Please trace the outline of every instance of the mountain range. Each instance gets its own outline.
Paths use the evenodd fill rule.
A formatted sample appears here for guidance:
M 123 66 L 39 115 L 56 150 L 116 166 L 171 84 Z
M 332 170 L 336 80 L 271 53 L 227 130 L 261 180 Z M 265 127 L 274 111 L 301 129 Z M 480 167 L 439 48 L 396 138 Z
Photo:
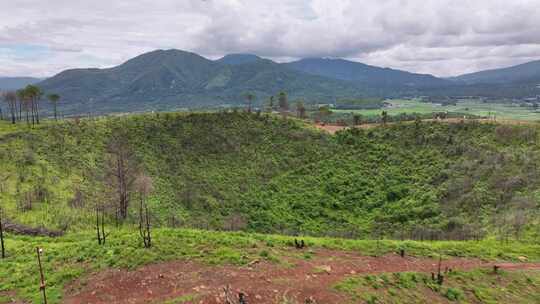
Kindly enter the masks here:
M 154 51 L 140 55 L 118 66 L 104 69 L 78 69 L 66 70 L 37 84 L 45 91 L 59 93 L 71 112 L 95 111 L 99 112 L 122 111 L 166 110 L 182 108 L 241 105 L 244 101 L 244 95 L 249 92 L 254 94 L 259 105 L 270 96 L 285 90 L 291 100 L 303 98 L 306 102 L 332 102 L 344 98 L 409 96 L 413 95 L 454 96 L 472 95 L 498 97 L 524 97 L 540 95 L 540 60 L 508 68 L 485 71 L 444 79 L 429 75 L 373 66 L 341 59 L 309 58 L 287 63 L 278 63 L 250 54 L 231 54 L 217 60 L 211 60 L 194 53 L 173 49 Z M 27 78 L 28 83 L 36 81 Z
M 0 77 L 0 91 L 5 90 L 16 90 L 24 87 L 30 84 L 34 84 L 37 83 L 42 80 L 42 79 L 30 77 Z
M 365 96 L 368 91 L 352 83 L 295 71 L 275 62 L 250 55 L 231 55 L 215 61 L 207 59 L 194 53 L 177 50 L 158 50 L 135 57 L 116 67 L 105 69 L 75 69 L 65 71 L 38 84 L 47 92 L 55 92 L 61 95 L 64 100 L 69 100 L 71 105 L 77 104 L 77 108 L 87 110 L 121 111 L 130 110 L 170 109 L 190 107 L 200 107 L 243 103 L 246 92 L 254 93 L 260 101 L 283 90 L 289 94 L 290 98 L 305 98 L 310 100 L 325 101 L 342 97 Z
M 488 70 L 467 74 L 452 78 L 452 80 L 469 84 L 510 84 L 514 83 L 523 84 L 529 83 L 540 84 L 540 60 L 505 68 Z

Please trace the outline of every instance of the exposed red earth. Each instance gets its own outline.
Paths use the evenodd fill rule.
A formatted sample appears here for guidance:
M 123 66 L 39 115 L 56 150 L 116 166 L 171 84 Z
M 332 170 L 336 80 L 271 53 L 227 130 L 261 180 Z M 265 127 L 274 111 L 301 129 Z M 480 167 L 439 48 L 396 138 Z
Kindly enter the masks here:
M 494 123 L 514 125 L 536 125 L 536 122 L 505 119 L 499 119 L 495 120 L 491 119 L 475 119 L 473 120 L 469 119 L 468 121 L 473 121 L 481 123 Z M 342 130 L 352 128 L 348 126 L 344 126 L 329 124 L 323 124 L 317 123 L 314 125 L 317 129 L 325 131 L 331 134 L 335 134 L 337 132 Z M 461 118 L 447 118 L 445 119 L 423 119 L 422 122 L 433 122 L 435 121 L 443 123 L 461 123 L 465 121 Z M 368 129 L 382 126 L 382 123 L 370 123 L 357 126 L 355 128 Z M 390 122 L 386 124 L 388 125 L 397 124 L 394 122 Z M 413 121 L 407 121 L 401 123 L 413 123 Z
M 282 258 L 280 263 L 273 263 L 265 260 L 254 261 L 248 266 L 213 266 L 187 261 L 176 261 L 145 266 L 134 271 L 120 270 L 108 270 L 75 282 L 66 288 L 65 303 L 71 304 L 94 303 L 161 303 L 171 300 L 177 299 L 179 303 L 226 303 L 225 287 L 230 286 L 230 295 L 236 297 L 240 293 L 245 293 L 247 303 L 283 303 L 287 300 L 293 303 L 309 303 L 310 299 L 315 303 L 342 303 L 347 301 L 347 295 L 335 291 L 332 287 L 341 280 L 353 275 L 389 272 L 437 272 L 438 259 L 410 257 L 403 258 L 395 254 L 391 254 L 380 257 L 361 256 L 354 253 L 321 249 L 315 251 L 311 259 L 296 257 Z M 486 262 L 476 259 L 455 258 L 443 261 L 442 267 L 457 270 L 468 270 L 481 267 L 492 267 L 496 264 L 502 269 L 514 270 L 535 269 L 540 270 L 540 263 L 500 263 Z

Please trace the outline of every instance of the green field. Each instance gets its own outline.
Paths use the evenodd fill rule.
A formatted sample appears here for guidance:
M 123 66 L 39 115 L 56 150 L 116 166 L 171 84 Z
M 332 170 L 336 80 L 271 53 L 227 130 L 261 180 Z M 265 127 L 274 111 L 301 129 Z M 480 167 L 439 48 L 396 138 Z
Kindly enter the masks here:
M 384 109 L 390 116 L 398 115 L 403 113 L 410 114 L 428 114 L 438 112 L 460 113 L 469 115 L 486 117 L 493 116 L 497 119 L 504 119 L 534 121 L 540 120 L 540 112 L 534 110 L 530 107 L 522 107 L 514 105 L 491 103 L 483 103 L 476 101 L 465 100 L 457 102 L 457 105 L 443 106 L 433 103 L 421 102 L 417 100 L 387 100 L 392 106 Z M 381 114 L 382 109 L 370 109 L 368 110 L 333 110 L 337 113 L 348 113 L 352 112 L 367 116 L 377 116 Z

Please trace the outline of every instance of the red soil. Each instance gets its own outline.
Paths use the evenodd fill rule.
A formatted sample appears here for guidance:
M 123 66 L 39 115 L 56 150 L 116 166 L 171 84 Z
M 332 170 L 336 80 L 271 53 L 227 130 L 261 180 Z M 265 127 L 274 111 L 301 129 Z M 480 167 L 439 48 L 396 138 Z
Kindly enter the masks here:
M 495 123 L 513 125 L 539 125 L 535 122 L 505 119 L 491 120 L 493 119 L 477 119 L 473 121 L 484 123 Z M 327 132 L 333 134 L 341 130 L 347 129 L 352 127 L 335 125 L 323 124 L 315 124 L 316 128 Z M 459 123 L 463 122 L 463 118 L 448 118 L 446 119 L 424 119 L 421 121 L 428 122 L 437 121 L 443 123 Z M 372 123 L 368 124 L 363 124 L 355 127 L 357 128 L 368 129 L 378 127 L 382 125 L 381 123 Z M 389 122 L 388 125 L 396 124 L 397 123 Z M 406 121 L 405 123 L 414 123 L 411 121 Z
M 85 280 L 86 284 L 76 282 L 66 288 L 65 303 L 73 304 L 92 303 L 158 303 L 188 295 L 195 296 L 195 300 L 178 303 L 226 303 L 224 288 L 230 286 L 231 294 L 234 298 L 241 292 L 246 294 L 247 303 L 282 303 L 284 299 L 301 303 L 345 303 L 348 297 L 333 290 L 332 286 L 347 277 L 357 274 L 412 271 L 417 272 L 436 272 L 438 260 L 410 257 L 401 258 L 397 255 L 388 255 L 381 257 L 367 257 L 345 252 L 325 250 L 317 250 L 312 259 L 287 258 L 286 262 L 291 264 L 279 265 L 265 261 L 255 262 L 250 266 L 239 267 L 233 266 L 210 266 L 192 262 L 180 261 L 148 265 L 135 271 L 111 270 L 96 274 Z M 467 270 L 480 267 L 491 267 L 495 264 L 473 259 L 459 259 L 443 260 L 443 269 L 447 267 L 458 270 Z M 499 265 L 504 269 L 540 269 L 540 264 L 520 264 L 504 263 Z

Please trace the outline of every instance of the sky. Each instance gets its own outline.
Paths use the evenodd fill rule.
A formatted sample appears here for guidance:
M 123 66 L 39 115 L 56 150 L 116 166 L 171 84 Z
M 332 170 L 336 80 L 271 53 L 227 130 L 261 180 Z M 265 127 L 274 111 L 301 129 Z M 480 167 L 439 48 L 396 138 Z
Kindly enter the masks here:
M 205 0 L 0 0 L 0 76 L 26 76 L 47 77 L 69 68 L 108 67 L 120 64 L 128 59 L 148 51 L 173 48 L 195 52 L 208 58 L 215 59 L 229 53 L 251 53 L 281 62 L 308 57 L 323 57 L 342 58 L 374 65 L 447 77 L 487 69 L 509 66 L 540 59 L 540 0 Z

